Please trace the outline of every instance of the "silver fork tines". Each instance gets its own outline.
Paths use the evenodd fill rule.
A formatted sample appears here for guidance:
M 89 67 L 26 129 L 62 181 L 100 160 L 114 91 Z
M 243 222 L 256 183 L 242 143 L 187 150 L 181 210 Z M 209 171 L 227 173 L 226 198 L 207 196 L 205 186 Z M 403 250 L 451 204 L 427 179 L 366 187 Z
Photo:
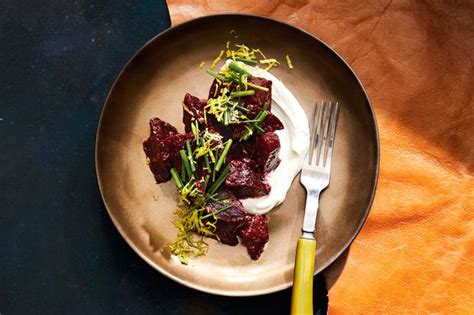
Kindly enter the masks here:
M 300 180 L 307 191 L 307 197 L 305 211 L 305 216 L 303 226 L 303 237 L 311 238 L 314 232 L 320 194 L 329 184 L 329 179 L 335 136 L 339 107 L 337 101 L 334 105 L 331 101 L 327 102 L 321 101 L 318 105 L 317 101 L 314 107 L 310 124 L 310 149 L 308 153 L 307 161 L 303 167 Z
M 338 104 L 333 105 L 331 101 L 327 102 L 321 101 L 320 104 L 316 102 L 313 110 L 312 119 L 312 125 L 310 126 L 311 142 L 309 156 L 308 160 L 310 165 L 330 167 L 330 161 L 332 154 L 332 150 L 334 143 L 334 138 L 337 118 Z M 316 123 L 316 129 L 313 133 L 314 128 Z M 327 141 L 329 136 L 329 142 Z

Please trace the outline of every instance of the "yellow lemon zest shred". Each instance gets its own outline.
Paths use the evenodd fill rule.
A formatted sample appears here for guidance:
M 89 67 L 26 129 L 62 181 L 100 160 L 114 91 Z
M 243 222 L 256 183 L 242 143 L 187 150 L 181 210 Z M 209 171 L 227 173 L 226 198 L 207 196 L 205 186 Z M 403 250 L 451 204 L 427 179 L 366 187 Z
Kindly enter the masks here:
M 221 59 L 224 53 L 224 50 L 221 50 L 218 56 L 214 60 L 211 65 L 211 69 L 214 69 L 217 64 Z
M 292 61 L 291 60 L 288 54 L 285 56 L 287 64 L 289 69 L 293 69 Z

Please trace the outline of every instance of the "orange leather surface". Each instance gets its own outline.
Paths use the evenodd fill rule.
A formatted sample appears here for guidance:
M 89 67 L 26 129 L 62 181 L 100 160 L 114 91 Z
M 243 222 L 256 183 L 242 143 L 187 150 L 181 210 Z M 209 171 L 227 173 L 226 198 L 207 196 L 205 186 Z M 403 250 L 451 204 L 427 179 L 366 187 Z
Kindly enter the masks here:
M 474 48 L 474 1 L 346 1 L 342 2 L 289 0 L 259 1 L 252 0 L 228 1 L 169 0 L 168 4 L 174 24 L 202 15 L 229 12 L 253 13 L 280 19 L 310 32 L 325 41 L 342 55 L 358 74 L 372 101 L 378 122 L 381 145 L 381 159 L 379 183 L 375 201 L 365 226 L 348 253 L 325 272 L 330 288 L 329 295 L 330 313 L 472 313 L 474 309 L 474 72 L 473 64 Z

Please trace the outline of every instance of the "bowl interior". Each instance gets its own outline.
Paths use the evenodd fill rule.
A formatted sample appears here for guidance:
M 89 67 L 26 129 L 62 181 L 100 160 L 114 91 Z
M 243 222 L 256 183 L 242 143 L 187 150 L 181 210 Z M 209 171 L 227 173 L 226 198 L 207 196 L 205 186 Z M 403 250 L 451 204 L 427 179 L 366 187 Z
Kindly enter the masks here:
M 309 118 L 315 99 L 336 100 L 341 106 L 334 151 L 330 186 L 321 196 L 317 227 L 317 255 L 315 272 L 319 272 L 337 258 L 356 236 L 368 213 L 375 189 L 378 167 L 378 144 L 375 120 L 366 94 L 350 68 L 327 46 L 305 32 L 276 21 L 253 16 L 235 15 L 225 15 L 200 18 L 175 27 L 156 37 L 141 49 L 125 67 L 112 89 L 103 110 L 97 136 L 96 161 L 98 179 L 104 202 L 115 225 L 132 248 L 151 265 L 166 275 L 184 284 L 203 291 L 226 295 L 256 295 L 279 290 L 291 286 L 296 243 L 301 231 L 306 191 L 299 185 L 299 177 L 295 179 L 284 203 L 269 214 L 270 241 L 259 261 L 251 261 L 243 244 L 235 247 L 223 245 L 209 239 L 209 250 L 207 256 L 195 259 L 187 266 L 182 265 L 166 251 L 160 251 L 163 245 L 174 240 L 176 231 L 172 224 L 177 200 L 173 182 L 157 185 L 146 163 L 142 145 L 149 133 L 148 119 L 157 116 L 183 131 L 181 102 L 186 92 L 206 99 L 212 78 L 198 67 L 202 61 L 206 62 L 205 70 L 230 38 L 230 30 L 236 30 L 239 41 L 260 49 L 269 57 L 277 58 L 283 64 L 271 72 L 281 79 L 299 100 Z M 291 57 L 295 70 L 289 70 L 284 62 L 286 53 Z

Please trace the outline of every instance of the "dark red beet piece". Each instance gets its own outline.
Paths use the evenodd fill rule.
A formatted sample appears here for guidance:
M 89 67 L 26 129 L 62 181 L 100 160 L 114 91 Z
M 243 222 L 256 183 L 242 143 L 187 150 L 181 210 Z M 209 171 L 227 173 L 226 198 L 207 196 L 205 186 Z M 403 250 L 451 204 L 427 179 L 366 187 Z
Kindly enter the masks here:
M 170 124 L 164 121 L 159 118 L 156 117 L 151 119 L 149 123 L 150 127 L 150 133 L 157 136 L 162 139 L 163 139 L 170 135 L 177 134 L 178 132 L 176 128 Z
M 230 150 L 229 149 L 228 158 L 230 160 L 241 160 L 245 158 L 251 158 L 253 155 L 253 145 L 252 141 L 248 141 L 238 142 L 238 141 L 233 143 Z
M 273 131 L 280 130 L 284 129 L 283 123 L 279 120 L 280 119 L 270 112 L 269 112 L 267 116 L 263 122 L 262 125 L 265 131 Z
M 252 216 L 248 216 L 248 220 L 246 226 L 241 230 L 239 234 L 244 241 L 248 252 L 250 256 L 253 260 L 258 260 L 264 249 L 265 244 L 268 242 L 269 238 L 267 221 L 265 217 L 260 215 L 256 215 Z
M 183 108 L 183 122 L 185 126 L 185 132 L 192 132 L 191 123 L 193 119 L 197 119 L 199 123 L 201 131 L 206 127 L 212 132 L 223 134 L 226 133 L 222 125 L 221 127 L 213 115 L 206 115 L 207 124 L 205 123 L 204 116 L 204 111 L 207 104 L 207 100 L 198 98 L 187 93 L 184 98 L 183 103 L 186 107 L 186 109 Z M 188 108 L 189 112 L 186 110 Z
M 215 233 L 219 238 L 222 243 L 234 246 L 238 244 L 239 242 L 237 237 L 241 228 L 243 227 L 246 222 L 247 214 L 241 203 L 230 191 L 224 190 L 219 190 L 217 198 L 220 199 L 224 199 L 224 202 L 209 202 L 206 209 L 208 213 L 215 212 L 231 204 L 232 206 L 230 209 L 220 212 L 216 215 L 218 220 Z
M 272 110 L 271 109 L 271 101 L 272 101 L 271 97 L 272 81 L 267 80 L 263 78 L 253 77 L 248 80 L 248 82 L 264 87 L 269 89 L 268 93 L 254 88 L 255 94 L 250 96 L 244 97 L 244 104 L 243 106 L 250 110 L 249 115 L 253 118 L 263 109 L 265 104 L 268 111 Z
M 225 182 L 225 186 L 235 194 L 237 198 L 242 199 L 256 197 L 260 197 L 266 195 L 270 192 L 270 186 L 263 181 L 261 174 L 256 172 L 254 167 L 252 167 L 252 160 L 249 159 L 245 160 L 233 160 L 229 162 L 230 173 Z
M 244 224 L 244 221 L 234 222 L 227 222 L 218 220 L 216 224 L 216 229 L 214 233 L 218 237 L 219 241 L 226 245 L 235 246 L 239 244 L 238 235 L 241 228 Z
M 158 118 L 154 118 L 150 120 L 150 136 L 143 144 L 144 151 L 150 162 L 149 166 L 155 177 L 156 182 L 160 183 L 168 181 L 171 177 L 169 171 L 171 167 L 176 167 L 179 171 L 181 167 L 181 158 L 178 151 L 183 148 L 187 139 L 192 139 L 192 134 L 181 134 L 177 132 L 176 128 L 168 123 L 163 121 Z
M 278 136 L 273 132 L 266 132 L 260 135 L 255 138 L 254 145 L 254 151 L 253 158 L 258 166 L 259 166 L 261 171 L 265 173 L 269 172 L 273 170 L 279 165 L 280 161 L 278 156 L 280 149 L 280 142 Z
M 253 216 L 247 214 L 239 200 L 230 191 L 223 189 L 218 192 L 218 199 L 224 199 L 224 202 L 212 202 L 207 205 L 207 209 L 208 213 L 217 211 L 232 203 L 232 208 L 218 213 L 215 233 L 219 238 L 222 243 L 234 246 L 239 243 L 237 236 L 240 236 L 244 241 L 248 252 L 252 259 L 257 260 L 262 253 L 265 245 L 269 239 L 267 221 L 264 216 L 257 215 Z
M 230 209 L 220 212 L 216 215 L 218 219 L 226 222 L 231 222 L 242 221 L 247 214 L 244 209 L 242 204 L 231 191 L 224 189 L 220 189 L 217 193 L 216 199 L 221 201 L 212 201 L 207 204 L 206 211 L 209 213 L 218 211 L 224 207 L 231 205 L 233 206 Z
M 237 125 L 233 128 L 232 133 L 232 139 L 235 141 L 240 141 L 241 138 L 245 133 L 247 129 L 245 126 L 246 125 Z
M 208 102 L 202 98 L 202 100 L 188 93 L 187 92 L 184 98 L 183 103 L 186 108 L 183 108 L 183 122 L 185 126 L 185 132 L 192 132 L 191 125 L 192 119 L 203 120 L 199 122 L 203 124 L 204 108 Z

